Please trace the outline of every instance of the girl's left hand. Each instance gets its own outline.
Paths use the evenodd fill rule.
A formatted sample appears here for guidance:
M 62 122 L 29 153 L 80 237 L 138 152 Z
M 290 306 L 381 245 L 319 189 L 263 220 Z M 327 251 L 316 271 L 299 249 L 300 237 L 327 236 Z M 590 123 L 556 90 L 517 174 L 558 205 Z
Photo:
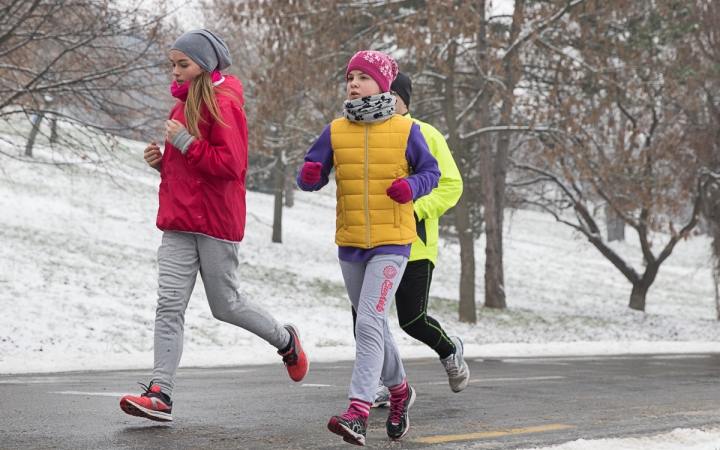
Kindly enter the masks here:
M 165 125 L 166 129 L 166 141 L 172 142 L 176 134 L 186 128 L 180 121 L 173 119 L 166 121 Z

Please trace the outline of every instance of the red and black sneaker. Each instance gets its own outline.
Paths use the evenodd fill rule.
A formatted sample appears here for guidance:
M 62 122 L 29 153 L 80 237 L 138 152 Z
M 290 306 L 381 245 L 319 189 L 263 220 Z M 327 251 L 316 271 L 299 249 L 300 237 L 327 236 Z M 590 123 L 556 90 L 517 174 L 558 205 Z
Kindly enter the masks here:
M 147 418 L 151 420 L 164 422 L 173 420 L 171 415 L 172 409 L 172 402 L 169 396 L 161 392 L 160 386 L 155 385 L 151 382 L 149 386 L 139 383 L 146 391 L 139 396 L 126 395 L 121 399 L 120 404 L 121 409 L 126 413 L 130 415 Z
M 285 352 L 277 351 L 281 356 L 291 379 L 296 382 L 300 381 L 305 377 L 309 370 L 309 362 L 301 345 L 296 325 L 290 324 L 285 324 L 284 327 L 290 333 L 291 339 L 289 344 L 290 348 Z

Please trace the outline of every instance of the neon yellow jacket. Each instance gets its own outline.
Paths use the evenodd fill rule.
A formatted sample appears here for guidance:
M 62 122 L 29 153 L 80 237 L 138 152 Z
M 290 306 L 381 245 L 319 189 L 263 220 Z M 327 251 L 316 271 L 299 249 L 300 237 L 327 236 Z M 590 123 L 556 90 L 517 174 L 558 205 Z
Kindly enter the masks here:
M 410 118 L 420 126 L 420 130 L 426 141 L 432 155 L 436 158 L 441 173 L 438 185 L 431 193 L 418 199 L 414 203 L 414 211 L 418 221 L 416 228 L 419 237 L 412 245 L 409 261 L 429 259 L 435 266 L 438 252 L 439 226 L 439 219 L 443 214 L 457 203 L 463 191 L 463 182 L 459 171 L 445 139 L 439 131 L 431 125 L 412 118 L 407 113 L 405 117 Z

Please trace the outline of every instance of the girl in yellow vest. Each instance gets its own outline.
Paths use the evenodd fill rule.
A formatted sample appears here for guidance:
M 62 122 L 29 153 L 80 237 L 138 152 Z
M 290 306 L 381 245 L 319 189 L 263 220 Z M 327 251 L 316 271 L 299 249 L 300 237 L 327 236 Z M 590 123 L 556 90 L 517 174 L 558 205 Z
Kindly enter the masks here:
M 327 425 L 330 431 L 343 437 L 346 442 L 364 446 L 369 410 L 375 396 L 378 379 L 382 379 L 390 391 L 390 411 L 386 426 L 388 436 L 394 440 L 402 438 L 409 429 L 408 409 L 414 403 L 416 392 L 406 383 L 404 369 L 388 324 L 388 310 L 409 258 L 411 245 L 417 238 L 412 201 L 431 192 L 437 186 L 440 175 L 437 162 L 430 152 L 418 124 L 395 113 L 396 98 L 390 93 L 390 85 L 398 73 L 397 64 L 391 57 L 376 51 L 361 51 L 350 60 L 346 72 L 348 98 L 344 103 L 343 117 L 330 123 L 307 153 L 304 166 L 298 176 L 298 185 L 305 191 L 319 190 L 328 183 L 330 173 L 334 166 L 337 188 L 336 231 L 335 240 L 339 247 L 338 256 L 349 297 L 357 313 L 356 336 L 356 356 L 349 393 L 350 406 L 344 414 L 332 417 Z

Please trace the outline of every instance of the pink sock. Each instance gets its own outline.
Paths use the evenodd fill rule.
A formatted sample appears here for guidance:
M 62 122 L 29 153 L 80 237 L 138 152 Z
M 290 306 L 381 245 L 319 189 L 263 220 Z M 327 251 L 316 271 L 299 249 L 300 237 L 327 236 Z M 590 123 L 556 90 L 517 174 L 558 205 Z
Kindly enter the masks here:
M 404 399 L 407 395 L 408 391 L 408 385 L 404 379 L 403 382 L 394 386 L 387 387 L 391 395 L 391 399 L 400 400 Z
M 350 401 L 350 406 L 348 410 L 344 415 L 355 415 L 352 413 L 355 413 L 367 420 L 369 416 L 370 406 L 371 408 L 371 403 L 366 402 L 361 400 L 352 398 Z

